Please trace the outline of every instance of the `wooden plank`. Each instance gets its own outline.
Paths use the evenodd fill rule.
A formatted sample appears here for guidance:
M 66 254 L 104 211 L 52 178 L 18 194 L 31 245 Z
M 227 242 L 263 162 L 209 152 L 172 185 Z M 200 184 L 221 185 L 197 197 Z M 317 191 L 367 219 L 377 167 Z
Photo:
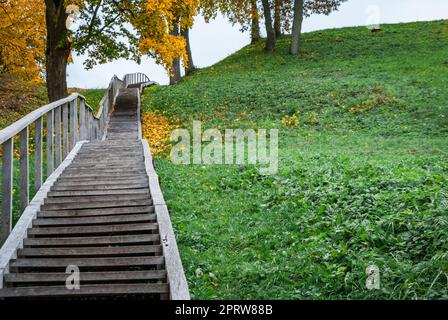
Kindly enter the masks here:
M 147 188 L 149 184 L 145 183 L 132 183 L 134 184 L 118 185 L 111 185 L 89 186 L 85 186 L 81 185 L 77 186 L 56 186 L 58 185 L 53 186 L 51 190 L 54 191 L 85 191 L 106 190 L 117 190 L 142 188 Z
M 103 148 L 104 146 L 113 147 L 135 148 L 141 149 L 141 144 L 139 145 L 138 141 L 119 142 L 115 141 L 106 140 L 102 141 L 97 141 L 91 142 L 86 144 L 83 149 L 87 149 L 92 147 L 96 147 Z
M 74 297 L 105 296 L 128 295 L 141 295 L 167 293 L 168 291 L 168 284 L 150 283 L 145 284 L 117 284 L 95 285 L 86 285 L 80 286 L 79 290 L 69 290 L 66 286 L 54 287 L 49 286 L 47 287 L 29 287 L 7 288 L 0 290 L 0 298 L 17 298 L 32 297 L 36 298 L 39 297 L 43 298 L 48 297 Z
M 43 118 L 41 117 L 35 121 L 35 147 L 34 156 L 35 160 L 34 165 L 34 189 L 36 193 L 42 185 L 43 181 L 42 177 L 43 175 L 43 171 L 42 160 L 43 154 L 42 145 L 43 147 L 42 138 L 43 134 L 42 132 L 43 122 Z
M 127 173 L 126 174 L 132 173 L 130 174 L 140 174 L 145 172 L 146 171 L 142 168 L 138 167 L 139 168 L 112 168 L 90 169 L 86 169 L 81 171 L 75 168 L 70 168 L 70 167 L 63 173 L 80 175 L 87 174 L 95 174 L 99 175 L 104 174 L 109 174 L 111 175 Z
M 163 254 L 166 260 L 166 268 L 168 276 L 168 281 L 170 285 L 170 298 L 174 300 L 190 300 L 190 295 L 188 285 L 182 263 L 179 253 L 176 240 L 171 222 L 169 213 L 165 203 L 164 198 L 159 185 L 157 175 L 152 164 L 152 160 L 149 145 L 145 139 L 141 140 L 146 159 L 145 163 L 149 181 L 151 194 L 153 201 L 158 223 L 159 223 L 159 232 L 162 238 Z
M 112 236 L 90 237 L 45 238 L 30 238 L 24 239 L 24 247 L 70 247 L 99 246 L 103 245 L 105 246 L 116 245 L 147 244 L 153 244 L 153 242 L 160 240 L 160 234 L 147 234 L 143 235 L 134 235 Z
M 93 225 L 100 224 L 123 223 L 150 222 L 155 222 L 157 217 L 153 214 L 143 214 L 136 214 L 122 215 L 110 216 L 84 217 L 76 218 L 78 217 L 60 218 L 39 218 L 33 221 L 33 226 L 41 227 L 44 226 L 66 226 Z
M 87 136 L 87 140 L 92 140 L 94 139 L 93 132 L 93 117 L 92 113 L 90 109 L 88 109 L 87 112 Z
M 145 194 L 149 192 L 149 188 L 144 188 L 140 189 L 128 189 L 106 190 L 101 190 L 79 191 L 54 191 L 50 192 L 48 196 L 51 197 L 56 197 L 79 196 L 91 196 L 110 195 L 114 195 L 137 194 Z
M 70 150 L 73 148 L 76 143 L 78 139 L 78 124 L 77 115 L 78 111 L 77 106 L 77 102 L 78 101 L 74 100 L 70 102 Z
M 117 201 L 97 201 L 74 203 L 50 204 L 45 204 L 41 207 L 41 211 L 69 210 L 76 209 L 101 209 L 112 208 L 129 207 L 148 206 L 152 205 L 152 201 L 149 198 L 145 199 L 137 200 L 133 200 L 123 201 L 125 200 Z
M 129 172 L 125 172 L 111 173 L 113 174 L 112 178 L 111 175 L 112 174 L 100 172 L 102 173 L 88 172 L 84 173 L 84 172 L 79 173 L 73 172 L 64 172 L 64 173 L 61 177 L 61 179 L 76 180 L 83 181 L 87 180 L 102 179 L 109 179 L 107 178 L 120 180 L 127 179 L 131 179 L 135 177 L 139 177 L 145 172 L 135 173 L 132 171 Z
M 73 163 L 70 167 L 71 170 L 77 169 L 78 170 L 83 170 L 87 169 L 91 170 L 112 169 L 122 169 L 126 168 L 137 169 L 142 169 L 144 168 L 142 164 L 136 164 L 132 162 L 123 162 L 122 164 L 118 163 L 109 163 L 111 164 L 103 163 L 93 163 L 85 162 L 87 163 L 79 162 L 75 162 L 77 163 Z
M 119 181 L 128 180 L 135 181 L 141 179 L 141 175 L 130 175 L 126 176 L 119 176 L 115 177 L 105 176 L 88 177 L 82 176 L 79 177 L 75 176 L 65 176 L 59 179 L 58 181 L 63 182 L 76 182 L 79 184 L 83 183 L 94 182 L 100 180 L 100 179 L 106 182 L 106 183 L 114 181 Z M 143 179 L 147 179 L 146 177 Z
M 39 212 L 37 216 L 40 218 L 71 217 L 77 217 L 100 216 L 115 215 L 126 214 L 149 213 L 154 213 L 154 207 L 150 206 L 139 206 L 137 207 L 124 207 L 120 208 L 92 209 L 68 210 L 47 211 L 43 211 Z
M 159 245 L 149 245 L 145 246 L 126 246 L 108 247 L 66 248 L 26 248 L 18 249 L 17 253 L 18 257 L 22 258 L 26 257 L 28 258 L 35 257 L 39 258 L 52 257 L 58 258 L 63 257 L 67 257 L 71 258 L 76 257 L 94 257 L 118 256 L 141 255 L 148 255 L 162 252 L 162 247 Z
M 88 161 L 89 159 L 96 160 L 101 160 L 105 161 L 112 160 L 119 160 L 123 158 L 128 160 L 138 158 L 136 159 L 143 160 L 143 155 L 142 153 L 137 151 L 133 152 L 129 151 L 130 152 L 124 152 L 112 150 L 109 150 L 105 148 L 103 150 L 99 151 L 90 150 L 87 152 L 82 152 L 77 159 L 84 159 Z M 113 152 L 113 154 L 108 154 L 108 152 Z
M 2 244 L 9 235 L 11 231 L 12 227 L 12 217 L 13 195 L 13 156 L 14 138 L 5 141 L 2 145 L 2 150 L 3 154 L 2 161 L 2 216 L 0 234 L 0 240 Z
M 67 169 L 64 173 L 64 177 L 67 176 L 77 176 L 81 177 L 90 176 L 103 176 L 103 177 L 119 175 L 137 175 L 144 174 L 144 169 L 135 169 L 125 168 L 121 169 L 117 168 L 105 169 L 96 169 L 98 170 L 88 169 L 80 170 L 68 168 Z
M 27 127 L 20 132 L 20 195 L 21 211 L 23 212 L 29 203 L 29 127 Z
M 78 203 L 94 201 L 123 201 L 136 200 L 149 199 L 149 194 L 131 194 L 129 195 L 115 195 L 93 196 L 80 196 L 58 197 L 49 197 L 45 199 L 44 204 L 70 203 Z
M 62 128 L 63 134 L 62 142 L 63 144 L 63 158 L 65 158 L 68 154 L 70 150 L 69 149 L 69 106 L 65 103 L 62 108 L 63 117 L 62 121 L 63 125 L 63 130 Z
M 54 111 L 55 112 L 54 116 L 55 128 L 55 167 L 58 167 L 62 162 L 62 145 L 61 140 L 62 142 L 61 131 L 61 107 L 57 107 Z
M 80 99 L 79 108 L 79 136 L 81 140 L 85 140 L 86 138 L 86 127 L 85 108 L 85 101 L 82 99 Z
M 135 224 L 122 224 L 106 225 L 84 226 L 77 226 L 49 227 L 45 227 L 31 228 L 28 232 L 28 236 L 45 236 L 49 237 L 54 236 L 60 236 L 71 235 L 75 236 L 82 235 L 106 235 L 114 233 L 116 234 L 127 233 L 145 232 L 157 230 L 158 228 L 157 223 L 137 223 Z
M 100 186 L 117 185 L 115 186 L 126 185 L 135 183 L 139 183 L 143 184 L 148 182 L 146 181 L 148 181 L 146 177 L 138 177 L 140 178 L 132 179 L 121 179 L 114 180 L 98 179 L 95 181 L 83 181 L 82 183 L 79 181 L 71 181 L 67 179 L 62 179 L 56 183 L 59 186 L 77 186 L 81 184 L 85 186 Z
M 53 109 L 52 111 L 48 112 L 46 116 L 46 136 L 47 158 L 47 176 L 49 176 L 53 173 L 54 169 L 54 135 L 53 128 L 54 114 Z
M 80 283 L 105 282 L 120 282 L 135 281 L 158 280 L 162 280 L 166 278 L 166 270 L 146 270 L 144 271 L 126 271 L 116 272 L 112 271 L 106 272 L 83 272 L 80 278 Z M 21 273 L 5 274 L 5 282 L 10 284 L 33 283 L 65 283 L 67 279 L 67 273 Z

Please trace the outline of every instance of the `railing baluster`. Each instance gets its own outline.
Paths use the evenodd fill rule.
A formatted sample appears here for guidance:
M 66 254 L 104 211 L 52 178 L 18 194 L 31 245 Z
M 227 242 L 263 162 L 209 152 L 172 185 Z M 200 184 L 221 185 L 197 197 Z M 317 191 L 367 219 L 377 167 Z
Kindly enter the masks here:
M 80 101 L 79 113 L 80 123 L 80 140 L 84 140 L 85 138 L 85 129 L 86 125 L 85 114 L 85 102 L 82 98 Z
M 63 158 L 65 159 L 69 152 L 69 120 L 68 113 L 69 115 L 68 105 L 64 104 L 62 108 L 63 116 L 63 121 L 62 119 L 63 125 Z
M 20 195 L 21 211 L 25 210 L 29 203 L 29 152 L 29 127 L 27 127 L 20 132 Z
M 55 110 L 55 118 L 54 116 L 55 122 L 55 166 L 57 167 L 62 163 L 62 159 L 61 138 L 61 107 L 57 107 Z
M 34 189 L 36 193 L 40 188 L 42 184 L 42 153 L 43 155 L 42 148 L 42 136 L 43 118 L 41 117 L 35 121 L 35 138 L 34 165 Z
M 54 111 L 52 110 L 47 113 L 46 118 L 46 130 L 47 162 L 47 177 L 48 177 L 53 173 L 54 169 L 54 149 L 53 142 L 54 138 L 53 134 L 53 129 Z
M 77 129 L 78 125 L 77 118 L 77 103 L 76 99 L 70 102 L 70 149 L 71 151 L 74 147 L 77 141 Z
M 88 134 L 89 134 L 88 138 L 89 140 L 93 140 L 93 114 L 91 110 L 89 108 L 88 115 L 88 119 L 89 129 Z
M 10 139 L 4 142 L 2 146 L 3 153 L 2 164 L 2 217 L 0 233 L 0 239 L 2 243 L 8 236 L 11 230 L 12 220 L 13 189 L 13 154 L 14 138 L 10 138 Z

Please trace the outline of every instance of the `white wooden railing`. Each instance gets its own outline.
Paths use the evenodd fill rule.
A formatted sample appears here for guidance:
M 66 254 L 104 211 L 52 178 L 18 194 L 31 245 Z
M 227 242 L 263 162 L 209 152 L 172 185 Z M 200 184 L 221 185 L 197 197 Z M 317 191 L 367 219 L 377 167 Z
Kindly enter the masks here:
M 130 85 L 139 84 L 143 83 L 150 82 L 150 79 L 145 75 L 147 74 L 139 73 L 135 73 L 131 74 L 126 74 L 123 80 L 125 84 L 126 87 Z
M 19 181 L 20 213 L 29 205 L 30 175 L 30 153 L 29 149 L 30 131 L 34 128 L 34 187 L 35 193 L 40 189 L 44 181 L 43 177 L 44 163 L 43 159 L 44 135 L 45 133 L 46 165 L 47 178 L 51 175 L 57 167 L 61 164 L 78 141 L 104 139 L 107 131 L 109 116 L 116 98 L 120 89 L 125 87 L 125 82 L 114 76 L 111 81 L 104 96 L 101 100 L 98 112 L 95 116 L 92 108 L 86 103 L 85 97 L 77 93 L 72 94 L 68 97 L 46 105 L 32 112 L 8 127 L 0 131 L 0 144 L 2 148 L 2 155 L 1 159 L 2 167 L 2 202 L 0 220 L 0 245 L 7 238 L 11 231 L 12 227 L 13 199 L 14 181 L 14 143 L 17 135 L 19 148 Z

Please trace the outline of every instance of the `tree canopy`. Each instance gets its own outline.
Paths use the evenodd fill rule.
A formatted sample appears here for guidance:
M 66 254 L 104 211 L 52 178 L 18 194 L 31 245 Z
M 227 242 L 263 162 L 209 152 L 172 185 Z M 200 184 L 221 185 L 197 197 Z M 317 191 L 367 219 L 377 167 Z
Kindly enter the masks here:
M 45 7 L 43 1 L 33 0 L 0 0 L 0 64 L 1 72 L 6 72 L 15 75 L 24 80 L 37 81 L 41 80 L 44 66 L 46 25 L 45 22 Z

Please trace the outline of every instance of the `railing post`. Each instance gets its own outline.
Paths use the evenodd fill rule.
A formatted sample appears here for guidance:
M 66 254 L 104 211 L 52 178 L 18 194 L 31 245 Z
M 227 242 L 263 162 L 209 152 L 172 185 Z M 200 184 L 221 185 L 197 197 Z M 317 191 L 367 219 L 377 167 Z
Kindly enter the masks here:
M 74 100 L 70 102 L 70 150 L 72 150 L 77 142 L 77 132 L 78 128 L 77 115 L 77 101 L 75 98 Z
M 57 107 L 55 110 L 55 160 L 55 167 L 60 167 L 58 166 L 62 163 L 62 159 L 61 138 L 61 107 Z
M 10 139 L 4 142 L 2 146 L 3 153 L 2 168 L 2 217 L 0 233 L 0 240 L 2 244 L 7 238 L 11 230 L 12 224 L 12 215 L 13 193 L 13 154 L 14 138 L 10 138 Z
M 29 204 L 29 143 L 29 127 L 27 127 L 20 132 L 20 199 L 21 207 L 22 213 Z
M 94 139 L 93 130 L 93 115 L 91 110 L 88 110 L 88 128 L 89 140 L 93 140 Z
M 80 123 L 80 140 L 84 140 L 86 135 L 85 130 L 86 125 L 85 112 L 85 102 L 82 98 L 80 101 L 79 113 Z
M 34 158 L 35 156 L 34 163 L 34 189 L 36 193 L 40 188 L 42 184 L 42 153 L 43 155 L 42 148 L 42 136 L 43 118 L 41 117 L 35 121 L 35 145 Z
M 52 110 L 47 113 L 46 118 L 46 130 L 47 162 L 47 177 L 48 177 L 53 173 L 54 169 L 54 151 L 53 142 L 54 138 L 53 133 L 53 127 L 54 111 Z
M 62 108 L 63 116 L 62 122 L 63 124 L 63 158 L 65 159 L 67 156 L 69 152 L 69 120 L 68 113 L 69 115 L 68 105 L 64 104 Z

